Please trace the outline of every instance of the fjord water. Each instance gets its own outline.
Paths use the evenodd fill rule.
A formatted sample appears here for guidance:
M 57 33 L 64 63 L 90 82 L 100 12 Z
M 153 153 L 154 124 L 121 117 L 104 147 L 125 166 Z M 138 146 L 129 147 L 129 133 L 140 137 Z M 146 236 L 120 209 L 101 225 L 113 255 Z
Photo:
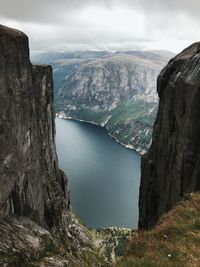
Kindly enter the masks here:
M 106 130 L 98 126 L 83 122 L 68 120 L 56 119 L 56 140 L 57 150 L 60 168 L 64 170 L 69 178 L 71 202 L 72 207 L 75 212 L 88 227 L 101 228 L 115 226 L 136 229 L 138 220 L 138 200 L 139 194 L 140 164 L 141 158 L 139 154 L 131 150 L 125 148 L 112 139 L 108 134 Z

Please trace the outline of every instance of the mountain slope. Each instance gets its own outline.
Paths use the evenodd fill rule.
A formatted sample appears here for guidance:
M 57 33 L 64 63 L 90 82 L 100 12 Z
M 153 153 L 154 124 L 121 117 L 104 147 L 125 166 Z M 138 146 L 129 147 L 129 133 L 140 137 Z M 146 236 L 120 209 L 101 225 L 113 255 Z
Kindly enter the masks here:
M 80 52 L 75 60 L 75 51 L 73 54 L 73 60 L 66 59 L 64 55 L 61 61 L 60 57 L 56 60 L 51 61 L 54 67 L 55 92 L 56 112 L 62 112 L 61 117 L 70 117 L 74 119 L 84 120 L 105 126 L 110 134 L 121 143 L 137 150 L 142 153 L 148 148 L 151 140 L 152 128 L 156 113 L 158 100 L 156 90 L 155 91 L 157 77 L 161 70 L 172 55 L 170 52 L 156 51 L 128 51 L 124 52 L 108 53 L 96 52 L 94 59 L 89 57 L 87 52 L 84 53 L 87 60 L 80 59 Z
M 150 231 L 135 232 L 132 236 L 126 255 L 114 266 L 121 267 L 199 267 L 200 251 L 200 194 L 196 192 L 195 194 L 187 195 L 187 200 L 181 202 L 170 212 L 162 217 L 154 229 Z

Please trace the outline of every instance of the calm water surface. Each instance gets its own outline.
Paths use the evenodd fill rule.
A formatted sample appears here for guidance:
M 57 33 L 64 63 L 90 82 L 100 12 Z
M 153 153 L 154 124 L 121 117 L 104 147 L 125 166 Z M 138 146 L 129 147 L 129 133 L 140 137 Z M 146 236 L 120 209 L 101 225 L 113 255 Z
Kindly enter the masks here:
M 115 226 L 133 228 L 137 228 L 138 214 L 138 200 L 140 172 L 140 164 L 141 158 L 139 154 L 124 147 L 117 143 L 108 135 L 106 130 L 100 127 L 88 123 L 69 120 L 56 119 L 56 144 L 60 167 L 64 170 L 69 178 L 71 195 L 71 201 L 72 207 L 87 226 L 92 227 L 106 227 Z

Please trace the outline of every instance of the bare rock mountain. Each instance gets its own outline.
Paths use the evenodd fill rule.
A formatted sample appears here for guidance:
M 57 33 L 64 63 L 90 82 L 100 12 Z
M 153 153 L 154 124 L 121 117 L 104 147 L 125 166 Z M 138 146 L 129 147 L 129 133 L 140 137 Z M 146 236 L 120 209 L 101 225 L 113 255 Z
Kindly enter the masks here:
M 110 134 L 123 144 L 136 149 L 141 152 L 147 148 L 151 139 L 151 133 L 153 121 L 157 110 L 157 95 L 155 89 L 156 79 L 162 67 L 159 62 L 151 62 L 146 59 L 139 58 L 131 55 L 119 55 L 121 54 L 106 58 L 94 60 L 81 65 L 76 72 L 66 78 L 58 94 L 60 98 L 64 103 L 63 105 L 65 114 L 70 117 L 97 123 L 107 128 Z
M 71 214 L 69 206 L 69 194 L 68 181 L 64 173 L 59 169 L 54 140 L 55 132 L 53 102 L 52 70 L 50 66 L 33 66 L 30 61 L 29 56 L 28 39 L 26 35 L 18 31 L 0 25 L 0 142 L 1 151 L 0 156 L 0 266 L 21 266 L 25 263 L 44 259 L 43 263 L 30 266 L 67 266 L 69 259 L 71 266 L 84 266 L 79 261 L 79 256 L 73 257 L 74 250 L 80 253 L 82 247 L 87 250 L 89 243 L 87 236 Z M 95 254 L 93 253 L 93 260 L 95 265 Z M 64 261 L 60 260 L 62 254 Z
M 142 174 L 140 190 L 140 200 L 139 207 L 140 211 L 139 220 L 139 228 L 150 228 L 154 226 L 161 214 L 165 213 L 169 210 L 189 193 L 200 190 L 200 119 L 200 111 L 199 107 L 200 103 L 200 43 L 195 43 L 186 49 L 169 62 L 169 63 L 163 70 L 158 78 L 158 83 L 157 90 L 159 95 L 160 101 L 157 117 L 154 127 L 152 144 L 148 152 L 143 156 L 142 163 Z
M 172 56 L 171 52 L 163 51 L 133 51 L 117 52 L 113 53 L 109 52 L 96 52 L 86 51 L 84 52 L 72 52 L 56 54 L 48 53 L 33 57 L 33 61 L 37 61 L 41 58 L 45 58 L 47 62 L 51 62 L 54 68 L 55 94 L 55 102 L 56 112 L 60 113 L 60 117 L 69 117 L 96 123 L 107 128 L 108 132 L 117 140 L 121 143 L 142 153 L 149 147 L 151 141 L 152 129 L 156 114 L 158 101 L 156 89 L 156 83 L 157 77 L 161 70 Z

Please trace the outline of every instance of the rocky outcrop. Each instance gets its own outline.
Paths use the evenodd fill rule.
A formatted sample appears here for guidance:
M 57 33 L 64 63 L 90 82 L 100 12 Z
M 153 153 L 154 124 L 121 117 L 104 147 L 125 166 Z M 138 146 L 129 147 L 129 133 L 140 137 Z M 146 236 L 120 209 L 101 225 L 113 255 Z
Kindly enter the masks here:
M 48 229 L 62 225 L 62 220 L 63 212 L 67 212 L 69 200 L 67 180 L 63 172 L 59 170 L 55 148 L 54 139 L 55 131 L 53 110 L 52 77 L 52 70 L 50 66 L 32 66 L 29 59 L 28 38 L 20 32 L 0 26 L 0 59 L 1 63 L 0 70 L 0 130 L 1 128 L 0 141 L 1 150 L 0 157 L 0 186 L 1 190 L 0 199 L 0 205 L 1 219 L 11 214 L 15 214 L 21 216 L 27 216 L 35 221 L 41 226 Z
M 140 190 L 139 208 L 140 212 L 139 217 L 139 228 L 150 228 L 154 226 L 161 214 L 169 210 L 188 193 L 200 190 L 200 119 L 200 111 L 199 107 L 200 99 L 200 43 L 195 43 L 171 60 L 158 77 L 158 82 L 157 89 L 160 100 L 159 109 L 154 127 L 152 144 L 148 152 L 143 156 L 142 163 L 142 174 Z
M 107 111 L 115 108 L 120 102 L 139 98 L 143 98 L 148 95 L 148 101 L 157 101 L 157 95 L 155 89 L 156 78 L 160 70 L 160 65 L 162 66 L 161 62 L 156 62 L 128 55 L 116 55 L 108 58 L 94 60 L 81 65 L 81 66 L 76 72 L 65 79 L 63 87 L 60 90 L 60 96 L 65 97 L 74 103 L 76 101 L 81 104 L 85 104 L 90 109 L 95 111 Z
M 1 150 L 0 155 L 0 266 L 23 266 L 23 262 L 41 260 L 52 247 L 56 247 L 56 255 L 60 249 L 65 256 L 70 253 L 72 259 L 74 251 L 78 252 L 82 247 L 89 247 L 89 240 L 75 219 L 71 215 L 69 206 L 70 202 L 69 197 L 68 181 L 64 173 L 59 169 L 54 140 L 55 132 L 53 102 L 52 68 L 48 66 L 33 66 L 29 59 L 28 37 L 19 31 L 8 28 L 1 25 L 0 30 L 0 141 Z M 59 264 L 49 264 L 40 266 L 64 266 L 65 261 Z M 84 266 L 77 261 L 73 266 Z

